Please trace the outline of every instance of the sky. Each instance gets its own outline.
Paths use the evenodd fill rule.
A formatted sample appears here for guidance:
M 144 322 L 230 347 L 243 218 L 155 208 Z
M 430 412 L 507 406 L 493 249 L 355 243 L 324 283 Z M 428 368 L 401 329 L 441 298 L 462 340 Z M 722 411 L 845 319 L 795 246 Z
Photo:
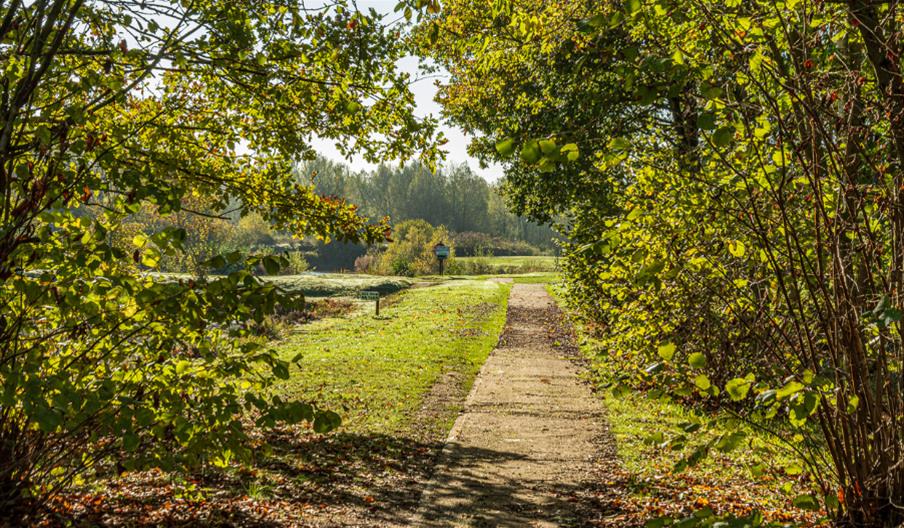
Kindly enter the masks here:
M 477 160 L 469 156 L 466 149 L 470 140 L 461 129 L 441 121 L 439 129 L 449 141 L 442 148 L 447 152 L 445 163 L 450 164 L 466 163 L 476 173 L 492 183 L 502 177 L 503 169 L 501 165 L 494 164 L 482 169 Z M 441 106 L 433 100 L 437 91 L 435 81 L 444 82 L 443 75 L 432 74 L 429 78 L 419 80 L 410 86 L 414 95 L 417 116 L 424 117 L 431 115 L 440 119 Z M 335 147 L 332 141 L 315 138 L 312 142 L 313 147 L 322 155 L 333 160 L 346 162 L 355 170 L 370 170 L 376 166 L 356 156 L 349 160 L 345 160 Z M 398 0 L 358 0 L 357 5 L 362 11 L 373 8 L 379 12 L 389 14 L 393 12 Z M 398 63 L 400 70 L 409 73 L 412 79 L 418 78 L 418 58 L 408 57 Z

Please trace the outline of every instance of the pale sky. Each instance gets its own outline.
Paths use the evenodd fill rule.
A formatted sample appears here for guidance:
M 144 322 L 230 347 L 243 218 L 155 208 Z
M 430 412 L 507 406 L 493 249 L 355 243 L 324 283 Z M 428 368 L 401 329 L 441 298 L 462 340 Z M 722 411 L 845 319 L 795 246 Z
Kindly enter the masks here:
M 469 156 L 466 149 L 470 139 L 458 128 L 441 122 L 440 129 L 449 141 L 442 148 L 447 152 L 445 164 L 467 163 L 473 171 L 489 181 L 495 181 L 502 177 L 503 169 L 501 165 L 494 164 L 486 168 L 481 168 L 477 160 Z M 434 101 L 436 90 L 435 81 L 443 82 L 444 78 L 432 76 L 414 83 L 411 88 L 415 98 L 416 114 L 420 117 L 431 115 L 440 119 L 440 105 Z M 345 160 L 335 147 L 332 141 L 316 138 L 311 143 L 322 156 L 349 164 L 353 170 L 369 170 L 376 167 L 357 156 L 349 160 Z M 398 0 L 358 0 L 357 7 L 363 11 L 372 8 L 381 13 L 392 14 Z M 418 59 L 410 56 L 399 63 L 400 69 L 410 74 L 413 79 L 418 77 Z

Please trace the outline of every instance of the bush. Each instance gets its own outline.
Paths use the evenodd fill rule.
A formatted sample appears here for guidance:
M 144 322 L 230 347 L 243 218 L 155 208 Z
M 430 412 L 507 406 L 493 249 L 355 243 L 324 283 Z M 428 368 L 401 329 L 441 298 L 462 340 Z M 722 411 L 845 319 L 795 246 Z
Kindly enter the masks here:
M 371 254 L 367 254 L 359 257 L 355 259 L 354 270 L 359 273 L 367 273 L 371 272 L 377 261 L 377 257 Z
M 294 275 L 303 273 L 309 270 L 310 268 L 309 264 L 301 251 L 291 251 L 284 254 L 288 262 L 288 265 L 281 269 L 280 273 L 284 275 Z
M 441 242 L 449 244 L 451 238 L 449 233 L 444 226 L 434 227 L 423 220 L 408 220 L 397 225 L 393 232 L 393 240 L 377 258 L 375 269 L 378 273 L 403 276 L 410 276 L 432 274 L 438 272 L 437 260 L 433 249 L 435 245 Z M 450 266 L 454 261 L 454 249 L 450 246 L 450 257 L 447 262 Z
M 276 242 L 274 234 L 271 227 L 261 215 L 257 213 L 250 213 L 240 218 L 231 235 L 231 242 L 238 247 L 247 247 L 271 246 Z

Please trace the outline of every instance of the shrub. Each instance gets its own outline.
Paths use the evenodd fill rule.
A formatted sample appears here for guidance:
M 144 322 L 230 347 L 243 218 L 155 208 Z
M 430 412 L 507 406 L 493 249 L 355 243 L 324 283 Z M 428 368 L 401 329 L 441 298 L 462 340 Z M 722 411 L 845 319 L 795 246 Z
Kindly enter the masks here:
M 371 254 L 365 254 L 355 259 L 354 270 L 359 273 L 367 273 L 371 272 L 373 267 L 375 266 L 378 259 L 375 255 Z
M 281 274 L 286 275 L 294 275 L 303 273 L 309 270 L 309 264 L 301 251 L 291 251 L 284 254 L 288 262 L 287 266 L 281 269 Z
M 0 393 L 0 525 L 42 525 L 33 515 L 76 476 L 98 467 L 188 469 L 246 459 L 261 441 L 248 433 L 248 418 L 261 427 L 309 420 L 322 433 L 336 426 L 338 417 L 300 401 L 287 402 L 272 393 L 272 383 L 289 375 L 290 363 L 246 332 L 245 321 L 260 322 L 278 306 L 296 302 L 270 281 L 259 280 L 247 269 L 261 263 L 268 273 L 276 273 L 285 259 L 272 256 L 250 261 L 221 245 L 233 223 L 216 215 L 233 202 L 245 213 L 256 211 L 277 230 L 368 243 L 379 241 L 388 225 L 368 221 L 351 204 L 318 195 L 310 186 L 298 185 L 289 169 L 312 134 L 332 138 L 374 158 L 432 152 L 433 123 L 414 119 L 410 95 L 395 61 L 407 50 L 397 28 L 384 28 L 377 13 L 348 12 L 340 2 L 314 11 L 292 1 L 264 17 L 248 16 L 256 4 L 240 1 L 201 4 L 93 1 L 89 2 L 5 2 L 0 37 L 4 67 L 3 137 L 0 141 Z M 162 283 L 145 272 L 169 265 L 198 272 L 199 276 Z M 337 68 L 308 68 L 305 82 L 298 82 L 300 59 L 313 64 L 336 64 Z M 125 225 L 146 212 L 154 225 Z M 239 269 L 221 277 L 203 276 L 233 266 Z M 347 38 L 349 23 L 359 24 L 353 38 Z
M 389 243 L 385 250 L 378 255 L 375 269 L 378 273 L 405 276 L 433 274 L 438 272 L 438 265 L 433 249 L 436 244 L 442 242 L 450 245 L 451 239 L 449 233 L 444 226 L 434 227 L 423 220 L 408 220 L 398 224 L 393 231 L 393 241 Z M 447 264 L 454 262 L 454 249 L 452 249 Z

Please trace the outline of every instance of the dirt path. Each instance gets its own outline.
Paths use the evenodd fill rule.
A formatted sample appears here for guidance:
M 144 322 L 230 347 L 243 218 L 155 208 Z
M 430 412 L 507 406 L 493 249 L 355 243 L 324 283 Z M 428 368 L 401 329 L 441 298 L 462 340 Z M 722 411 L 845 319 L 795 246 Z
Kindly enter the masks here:
M 427 486 L 412 525 L 434 527 L 469 526 L 579 526 L 587 523 L 586 513 L 599 510 L 587 502 L 586 492 L 601 458 L 611 458 L 611 441 L 607 441 L 604 413 L 600 402 L 578 378 L 579 368 L 550 327 L 550 320 L 558 314 L 543 285 L 518 285 L 511 292 L 507 326 L 500 342 L 483 367 L 451 432 L 434 475 Z

